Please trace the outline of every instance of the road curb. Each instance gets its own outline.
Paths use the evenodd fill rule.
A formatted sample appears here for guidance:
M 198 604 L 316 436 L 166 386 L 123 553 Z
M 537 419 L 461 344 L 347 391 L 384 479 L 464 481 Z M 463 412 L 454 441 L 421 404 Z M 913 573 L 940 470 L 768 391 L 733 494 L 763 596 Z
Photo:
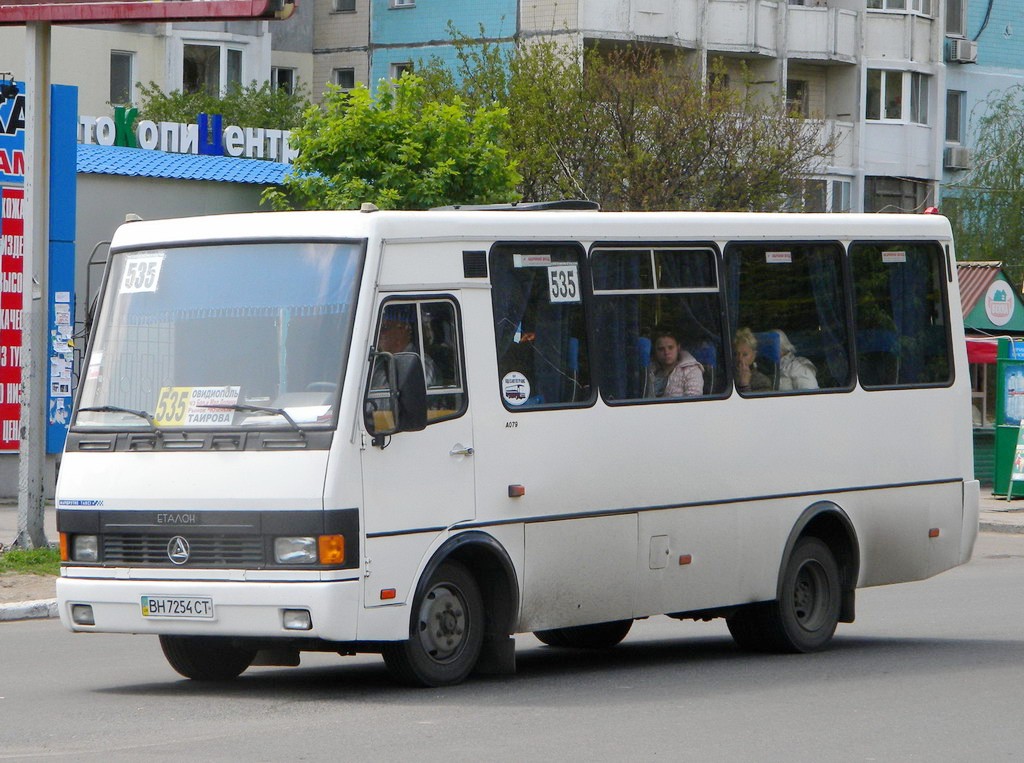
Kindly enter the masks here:
M 0 605 L 0 622 L 33 619 L 54 618 L 58 617 L 57 606 L 57 600 L 53 598 Z
M 1024 525 L 1011 523 L 993 522 L 989 522 L 983 520 L 979 522 L 979 531 L 986 532 L 1008 533 L 1013 534 L 1020 534 L 1024 533 Z

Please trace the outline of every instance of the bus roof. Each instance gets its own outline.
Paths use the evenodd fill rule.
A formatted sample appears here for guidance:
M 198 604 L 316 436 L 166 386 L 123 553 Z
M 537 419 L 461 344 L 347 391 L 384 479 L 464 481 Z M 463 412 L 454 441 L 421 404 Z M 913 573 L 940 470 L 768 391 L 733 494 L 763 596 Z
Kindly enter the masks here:
M 123 224 L 113 236 L 112 249 L 237 241 L 330 240 L 378 238 L 392 240 L 502 240 L 653 241 L 693 240 L 700 241 L 752 240 L 857 239 L 952 238 L 947 218 L 932 214 L 814 214 L 766 213 L 535 211 L 433 210 L 429 211 L 326 211 L 262 212 L 134 222 Z

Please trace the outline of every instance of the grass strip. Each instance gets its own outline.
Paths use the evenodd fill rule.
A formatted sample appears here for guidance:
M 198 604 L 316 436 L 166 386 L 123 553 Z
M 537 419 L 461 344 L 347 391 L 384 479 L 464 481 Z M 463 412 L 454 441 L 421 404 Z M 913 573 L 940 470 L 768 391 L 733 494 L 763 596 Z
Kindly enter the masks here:
M 60 565 L 59 550 L 52 548 L 46 547 L 33 549 L 10 549 L 0 554 L 0 573 L 14 573 L 48 575 L 55 576 L 59 574 Z

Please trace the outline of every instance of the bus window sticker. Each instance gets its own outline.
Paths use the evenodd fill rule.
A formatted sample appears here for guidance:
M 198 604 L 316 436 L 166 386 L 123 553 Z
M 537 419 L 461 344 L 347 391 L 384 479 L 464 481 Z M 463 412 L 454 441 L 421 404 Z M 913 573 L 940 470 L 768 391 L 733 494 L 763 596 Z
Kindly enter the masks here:
M 581 299 L 577 265 L 573 263 L 564 264 L 555 264 L 548 267 L 548 281 L 550 302 L 554 304 L 559 303 L 579 303 Z
M 124 271 L 121 278 L 119 292 L 125 294 L 157 291 L 164 256 L 164 252 L 133 255 L 126 257 Z
M 234 413 L 229 407 L 220 408 L 216 406 L 232 406 L 237 405 L 241 387 L 237 385 L 223 386 L 161 387 L 153 419 L 158 426 L 198 426 L 227 425 L 231 424 Z
M 504 376 L 502 380 L 502 395 L 505 402 L 511 406 L 521 406 L 530 398 L 531 386 L 529 381 L 523 373 L 516 371 L 511 371 Z
M 513 254 L 513 268 L 516 269 L 531 267 L 549 267 L 552 263 L 551 254 Z

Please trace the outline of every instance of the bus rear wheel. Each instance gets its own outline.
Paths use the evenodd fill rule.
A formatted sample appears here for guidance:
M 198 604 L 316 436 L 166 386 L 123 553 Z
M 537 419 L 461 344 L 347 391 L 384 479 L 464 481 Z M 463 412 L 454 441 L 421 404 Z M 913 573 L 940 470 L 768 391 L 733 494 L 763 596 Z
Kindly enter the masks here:
M 255 650 L 246 649 L 233 645 L 229 639 L 220 637 L 174 636 L 162 635 L 159 638 L 162 650 L 168 662 L 175 671 L 187 678 L 199 681 L 222 681 L 234 679 L 248 668 L 255 658 Z
M 831 639 L 839 621 L 841 595 L 839 570 L 833 554 L 827 545 L 816 538 L 806 537 L 797 542 L 787 563 L 781 582 L 780 597 L 777 601 L 748 605 L 738 610 L 726 620 L 733 639 L 741 648 L 757 651 L 800 653 L 821 650 Z
M 414 603 L 409 640 L 386 644 L 382 650 L 385 663 L 394 676 L 405 683 L 429 687 L 453 685 L 462 682 L 474 668 L 481 653 L 484 627 L 483 601 L 476 580 L 460 563 L 449 561 L 440 565 Z
M 535 637 L 545 644 L 555 647 L 590 649 L 607 649 L 613 647 L 623 640 L 631 628 L 633 620 L 622 620 L 595 624 L 539 631 L 534 632 Z

